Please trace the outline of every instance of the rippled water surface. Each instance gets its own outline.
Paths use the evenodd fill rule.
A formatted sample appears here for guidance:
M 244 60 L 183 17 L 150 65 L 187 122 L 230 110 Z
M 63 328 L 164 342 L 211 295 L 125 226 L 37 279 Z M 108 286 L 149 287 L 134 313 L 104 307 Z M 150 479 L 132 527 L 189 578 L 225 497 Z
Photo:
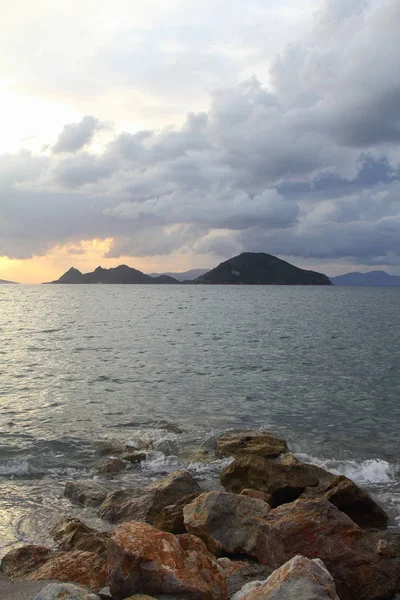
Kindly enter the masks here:
M 194 463 L 185 459 L 190 448 L 201 445 L 210 449 L 218 432 L 231 428 L 262 427 L 287 439 L 291 449 L 309 460 L 347 474 L 371 491 L 390 511 L 393 526 L 400 515 L 399 454 L 400 388 L 400 288 L 175 286 L 0 286 L 0 546 L 3 550 L 23 540 L 46 541 L 48 524 L 63 511 L 76 510 L 61 496 L 65 479 L 97 476 L 99 442 L 112 438 L 123 442 L 146 438 L 156 447 L 142 466 L 105 485 L 140 485 L 182 465 L 196 474 L 206 487 L 215 486 L 221 463 Z

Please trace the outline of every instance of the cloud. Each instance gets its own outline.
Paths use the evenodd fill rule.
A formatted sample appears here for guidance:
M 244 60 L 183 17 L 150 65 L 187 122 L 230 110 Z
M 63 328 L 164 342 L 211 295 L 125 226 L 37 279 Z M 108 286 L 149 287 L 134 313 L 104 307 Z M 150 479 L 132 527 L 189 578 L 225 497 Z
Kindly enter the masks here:
M 38 155 L 27 152 L 0 156 L 2 195 L 0 202 L 0 255 L 22 258 L 45 253 L 55 244 L 71 244 L 78 248 L 81 239 L 114 238 L 106 257 L 210 253 L 222 259 L 244 250 L 264 251 L 307 260 L 347 260 L 351 263 L 400 265 L 400 77 L 395 56 L 400 32 L 400 8 L 396 0 L 377 2 L 326 0 L 317 12 L 313 29 L 279 52 L 271 64 L 268 85 L 252 74 L 211 92 L 209 109 L 188 113 L 181 125 L 109 134 L 107 143 L 95 147 L 89 145 L 104 123 L 88 115 L 79 123 L 66 124 L 51 152 Z M 181 38 L 177 46 L 169 45 L 171 53 L 181 52 Z
M 104 128 L 105 124 L 100 122 L 99 120 L 92 116 L 87 115 L 78 123 L 72 123 L 65 125 L 56 142 L 52 148 L 52 153 L 60 153 L 64 152 L 69 153 L 73 153 L 79 150 L 91 142 L 96 132 Z

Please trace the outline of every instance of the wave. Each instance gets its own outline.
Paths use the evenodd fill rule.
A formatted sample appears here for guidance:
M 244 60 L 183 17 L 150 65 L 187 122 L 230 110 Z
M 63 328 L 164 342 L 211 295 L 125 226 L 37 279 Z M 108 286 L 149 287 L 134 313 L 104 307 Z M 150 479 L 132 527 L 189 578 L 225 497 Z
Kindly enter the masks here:
M 350 460 L 320 459 L 306 454 L 299 453 L 295 455 L 301 462 L 313 464 L 338 475 L 344 475 L 353 481 L 358 484 L 369 484 L 374 485 L 392 483 L 396 480 L 396 466 L 382 459 Z

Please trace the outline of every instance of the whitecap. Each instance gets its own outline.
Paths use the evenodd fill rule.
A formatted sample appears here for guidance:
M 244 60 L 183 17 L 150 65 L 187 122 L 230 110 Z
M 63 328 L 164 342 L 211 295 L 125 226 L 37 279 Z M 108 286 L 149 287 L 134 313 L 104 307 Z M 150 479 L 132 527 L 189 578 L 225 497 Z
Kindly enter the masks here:
M 395 481 L 396 467 L 383 459 L 348 460 L 321 459 L 305 454 L 296 454 L 295 456 L 302 462 L 316 465 L 325 469 L 335 474 L 346 476 L 357 484 L 380 484 L 391 483 Z

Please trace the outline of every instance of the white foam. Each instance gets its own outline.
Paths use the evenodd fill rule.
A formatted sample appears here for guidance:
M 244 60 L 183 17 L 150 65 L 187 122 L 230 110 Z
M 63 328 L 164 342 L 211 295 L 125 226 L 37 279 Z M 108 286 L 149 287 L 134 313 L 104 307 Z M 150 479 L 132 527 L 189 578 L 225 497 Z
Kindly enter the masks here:
M 396 467 L 385 460 L 379 459 L 370 459 L 362 461 L 353 460 L 343 461 L 328 459 L 320 459 L 304 454 L 296 454 L 296 457 L 302 462 L 309 463 L 324 468 L 333 473 L 340 475 L 344 475 L 356 483 L 361 484 L 381 484 L 390 483 L 395 481 Z
M 21 476 L 28 475 L 32 472 L 29 464 L 27 460 L 11 460 L 3 464 L 0 464 L 0 476 Z

